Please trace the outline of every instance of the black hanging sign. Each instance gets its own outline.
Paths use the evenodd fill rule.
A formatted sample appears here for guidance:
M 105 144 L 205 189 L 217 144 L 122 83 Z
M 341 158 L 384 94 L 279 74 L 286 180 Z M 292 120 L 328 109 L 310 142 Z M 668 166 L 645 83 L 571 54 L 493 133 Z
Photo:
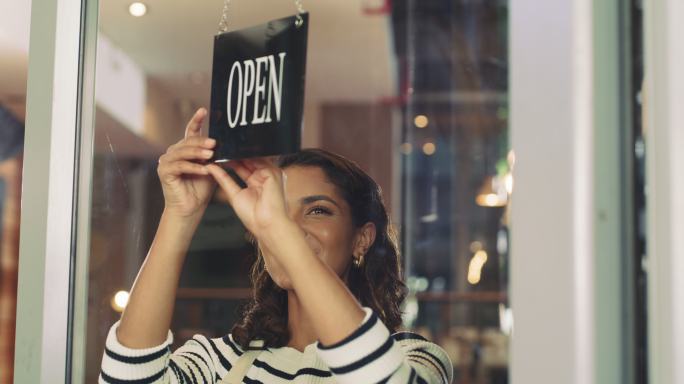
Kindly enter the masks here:
M 301 13 L 301 19 L 295 16 L 274 20 L 264 24 L 240 30 L 223 33 L 215 36 L 212 81 L 210 124 L 210 137 L 217 139 L 214 161 L 276 155 L 297 152 L 301 147 L 301 130 L 303 115 L 308 24 L 308 13 Z

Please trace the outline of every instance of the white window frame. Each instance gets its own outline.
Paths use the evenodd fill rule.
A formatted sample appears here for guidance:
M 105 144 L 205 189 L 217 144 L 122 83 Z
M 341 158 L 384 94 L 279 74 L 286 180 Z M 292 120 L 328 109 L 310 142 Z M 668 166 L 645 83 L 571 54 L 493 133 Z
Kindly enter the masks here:
M 646 74 L 644 91 L 645 118 L 647 209 L 648 232 L 647 237 L 647 263 L 649 326 L 649 371 L 651 384 L 672 384 L 684 382 L 684 171 L 684 46 L 681 41 L 684 31 L 684 3 L 680 0 L 660 0 L 656 1 L 644 1 L 645 20 L 645 66 Z

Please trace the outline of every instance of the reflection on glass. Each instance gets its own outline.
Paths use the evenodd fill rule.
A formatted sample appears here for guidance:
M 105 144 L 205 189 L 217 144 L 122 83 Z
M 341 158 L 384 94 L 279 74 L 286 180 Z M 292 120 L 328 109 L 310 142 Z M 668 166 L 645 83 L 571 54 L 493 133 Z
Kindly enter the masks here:
M 12 383 L 14 376 L 14 366 L 19 246 L 24 140 L 24 126 L 26 119 L 26 97 L 31 1 L 20 2 L 0 2 L 0 194 L 0 383 Z
M 20 102 L 10 103 L 0 93 L 0 382 L 12 382 L 13 377 L 16 324 L 17 290 L 19 246 L 20 212 L 21 202 L 24 136 L 24 108 L 23 97 Z M 0 80 L 0 89 L 3 89 L 3 84 Z
M 400 227 L 409 296 L 404 304 L 404 326 L 442 345 L 454 363 L 456 383 L 507 383 L 508 341 L 512 320 L 507 298 L 508 282 L 507 213 L 511 189 L 507 123 L 507 1 L 416 1 L 387 2 L 303 2 L 311 16 L 303 147 L 321 147 L 357 161 L 381 186 L 394 221 Z M 156 172 L 157 160 L 167 147 L 181 138 L 184 125 L 196 108 L 209 105 L 211 49 L 221 12 L 220 3 L 192 5 L 182 2 L 164 2 L 137 19 L 115 0 L 101 0 L 96 90 L 96 119 L 92 209 L 87 350 L 85 358 L 87 382 L 96 382 L 107 331 L 125 305 L 124 293 L 129 289 L 149 247 L 164 204 Z M 240 223 L 219 194 L 212 201 L 193 240 L 181 278 L 172 326 L 175 348 L 197 333 L 215 337 L 227 334 L 239 314 L 240 307 L 251 294 L 247 272 L 255 255 Z M 290 1 L 232 2 L 228 28 L 239 28 L 295 13 Z M 489 185 L 493 196 L 483 206 L 477 202 L 483 185 Z

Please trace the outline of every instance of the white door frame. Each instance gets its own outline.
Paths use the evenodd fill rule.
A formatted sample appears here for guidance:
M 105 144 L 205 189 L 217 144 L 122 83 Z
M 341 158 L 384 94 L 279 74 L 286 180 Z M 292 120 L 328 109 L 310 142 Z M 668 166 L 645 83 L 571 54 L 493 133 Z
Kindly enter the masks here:
M 73 340 L 80 340 L 73 337 L 74 284 L 83 284 L 83 279 L 74 279 L 77 266 L 83 275 L 83 267 L 77 264 L 76 249 L 84 240 L 77 237 L 76 227 L 87 227 L 87 223 L 78 223 L 76 206 L 89 205 L 89 191 L 84 196 L 77 194 L 79 190 L 87 190 L 79 185 L 79 172 L 89 181 L 90 163 L 92 156 L 92 124 L 82 130 L 82 122 L 92 122 L 93 102 L 94 34 L 96 27 L 97 0 L 76 0 L 32 0 L 27 97 L 27 113 L 25 137 L 19 257 L 18 297 L 17 302 L 14 383 L 47 383 L 70 382 Z

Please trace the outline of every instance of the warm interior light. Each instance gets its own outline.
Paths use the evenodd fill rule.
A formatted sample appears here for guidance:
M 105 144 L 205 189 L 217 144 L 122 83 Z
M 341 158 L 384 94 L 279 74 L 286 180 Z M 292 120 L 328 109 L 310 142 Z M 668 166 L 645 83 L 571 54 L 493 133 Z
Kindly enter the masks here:
M 129 7 L 129 12 L 132 16 L 139 17 L 143 16 L 145 15 L 147 11 L 147 7 L 144 3 L 140 2 L 133 2 Z
M 486 262 L 488 257 L 487 253 L 483 250 L 478 250 L 474 255 L 471 260 L 469 264 L 467 280 L 472 285 L 478 284 L 481 279 L 481 272 L 483 267 Z
M 435 144 L 431 142 L 428 142 L 423 145 L 423 151 L 427 156 L 432 155 L 436 152 L 436 148 Z
M 494 194 L 488 194 L 486 195 L 485 196 L 485 201 L 487 206 L 494 206 L 498 205 L 499 201 L 498 195 Z
M 416 115 L 414 119 L 414 123 L 417 128 L 423 128 L 427 127 L 429 123 L 429 119 L 424 115 Z
M 501 178 L 497 176 L 489 176 L 484 181 L 475 200 L 478 205 L 484 207 L 502 207 L 506 205 L 508 200 L 508 193 L 505 184 Z
M 126 306 L 128 302 L 129 297 L 129 293 L 126 291 L 118 291 L 113 297 L 111 303 L 113 309 L 118 312 L 123 312 L 123 311 Z

